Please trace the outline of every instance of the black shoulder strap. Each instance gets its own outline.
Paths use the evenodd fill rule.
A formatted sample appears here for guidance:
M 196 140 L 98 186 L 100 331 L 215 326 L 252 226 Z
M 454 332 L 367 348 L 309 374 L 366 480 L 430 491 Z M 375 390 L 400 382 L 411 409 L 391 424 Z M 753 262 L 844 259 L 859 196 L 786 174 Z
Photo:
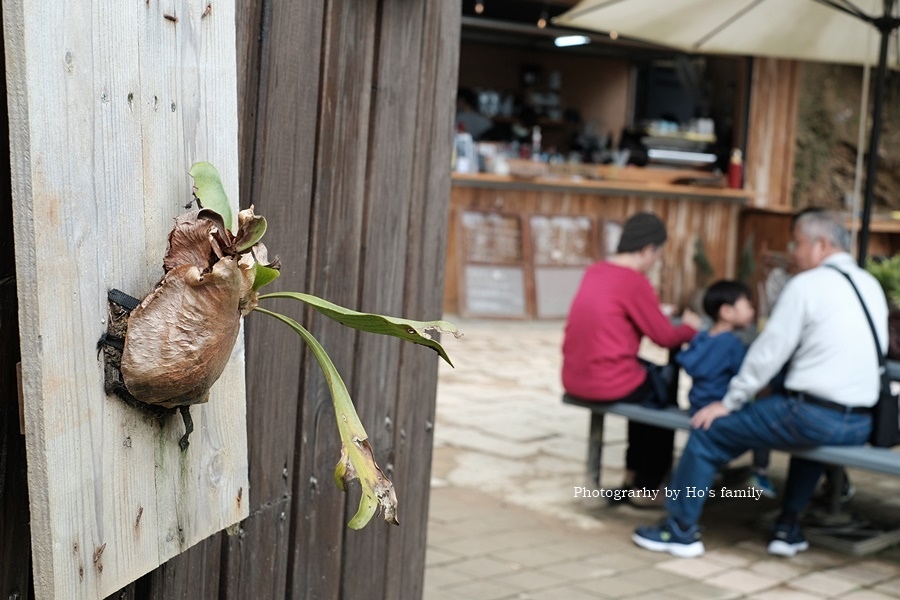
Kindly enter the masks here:
M 877 354 L 881 373 L 884 380 L 887 376 L 886 367 L 885 369 L 886 360 L 885 356 L 881 349 L 880 343 L 877 334 L 873 321 L 865 303 L 857 287 L 854 283 L 849 275 L 845 272 L 832 265 L 823 265 L 836 271 L 845 277 L 852 287 L 858 298 L 865 314 L 870 327 L 875 344 Z

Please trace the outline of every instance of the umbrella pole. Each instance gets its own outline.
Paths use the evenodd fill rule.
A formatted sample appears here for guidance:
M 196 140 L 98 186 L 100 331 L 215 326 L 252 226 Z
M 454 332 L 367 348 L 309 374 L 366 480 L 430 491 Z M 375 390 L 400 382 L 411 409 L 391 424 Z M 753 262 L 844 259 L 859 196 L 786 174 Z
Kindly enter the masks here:
M 854 170 L 854 178 L 851 207 L 851 234 L 850 247 L 854 252 L 854 259 L 858 256 L 858 242 L 863 179 L 865 148 L 867 141 L 867 128 L 869 117 L 869 96 L 871 77 L 871 65 L 866 63 L 863 69 L 863 75 L 861 89 L 860 116 L 858 130 L 856 160 Z
M 881 34 L 880 52 L 876 78 L 876 87 L 874 99 L 873 117 L 868 154 L 866 182 L 859 238 L 858 263 L 863 268 L 866 260 L 870 229 L 870 224 L 876 179 L 878 158 L 877 154 L 882 118 L 882 113 L 886 80 L 888 50 L 890 34 L 898 25 L 888 12 L 884 18 L 874 22 Z

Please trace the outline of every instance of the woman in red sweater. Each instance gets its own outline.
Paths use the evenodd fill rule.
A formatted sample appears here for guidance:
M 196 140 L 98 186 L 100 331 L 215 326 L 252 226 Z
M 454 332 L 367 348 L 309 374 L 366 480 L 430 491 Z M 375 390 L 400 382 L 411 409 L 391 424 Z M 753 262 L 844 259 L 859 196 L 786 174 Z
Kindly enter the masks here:
M 638 350 L 643 335 L 665 348 L 677 348 L 693 339 L 701 323 L 701 317 L 686 309 L 680 326 L 674 327 L 660 309 L 658 298 L 646 275 L 662 257 L 662 247 L 668 236 L 663 222 L 652 213 L 637 213 L 628 219 L 624 226 L 616 254 L 607 260 L 592 265 L 587 269 L 571 306 L 567 321 L 563 346 L 562 382 L 567 393 L 585 400 L 604 401 L 643 402 L 653 393 L 647 372 L 638 360 Z M 674 431 L 629 421 L 625 487 L 659 489 L 672 463 Z

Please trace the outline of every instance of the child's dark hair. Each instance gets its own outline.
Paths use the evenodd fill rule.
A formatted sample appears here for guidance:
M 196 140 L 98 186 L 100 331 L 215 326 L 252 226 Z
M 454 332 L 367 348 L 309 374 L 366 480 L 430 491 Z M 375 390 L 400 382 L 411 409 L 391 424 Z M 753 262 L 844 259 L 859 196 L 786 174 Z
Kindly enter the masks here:
M 715 320 L 719 319 L 719 312 L 722 306 L 727 305 L 734 305 L 739 299 L 743 298 L 752 299 L 752 293 L 749 287 L 741 282 L 732 280 L 721 280 L 710 285 L 703 297 L 703 308 L 709 317 Z

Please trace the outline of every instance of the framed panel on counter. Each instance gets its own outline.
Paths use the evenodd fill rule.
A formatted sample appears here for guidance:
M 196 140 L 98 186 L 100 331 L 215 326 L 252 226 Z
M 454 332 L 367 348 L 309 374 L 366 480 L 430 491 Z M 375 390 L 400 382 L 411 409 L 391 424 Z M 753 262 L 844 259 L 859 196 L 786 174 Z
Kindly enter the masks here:
M 525 318 L 530 315 L 530 279 L 527 275 L 526 248 L 520 216 L 492 212 L 464 211 L 460 215 L 461 243 L 458 248 L 461 268 L 459 272 L 460 312 L 464 317 Z
M 585 268 L 600 258 L 601 240 L 605 238 L 598 223 L 589 216 L 531 215 L 530 228 L 535 298 L 535 316 L 539 318 L 565 318 L 582 278 Z

